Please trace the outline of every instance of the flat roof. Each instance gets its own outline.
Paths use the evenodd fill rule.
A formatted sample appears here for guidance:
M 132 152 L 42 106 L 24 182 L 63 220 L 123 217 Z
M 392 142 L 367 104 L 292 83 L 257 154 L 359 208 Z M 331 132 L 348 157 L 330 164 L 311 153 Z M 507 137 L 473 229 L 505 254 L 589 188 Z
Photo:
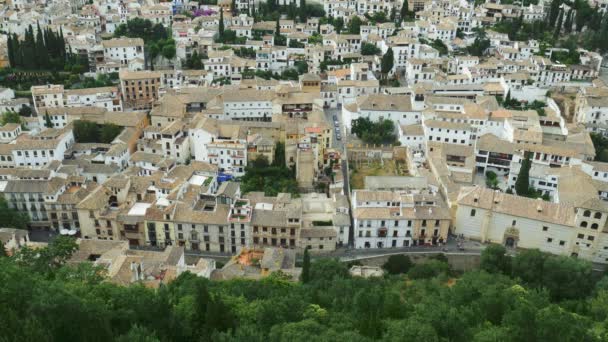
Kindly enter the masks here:
M 139 203 L 135 203 L 129 211 L 127 216 L 143 216 L 145 215 L 147 210 L 152 204 L 151 203 L 137 202 Z

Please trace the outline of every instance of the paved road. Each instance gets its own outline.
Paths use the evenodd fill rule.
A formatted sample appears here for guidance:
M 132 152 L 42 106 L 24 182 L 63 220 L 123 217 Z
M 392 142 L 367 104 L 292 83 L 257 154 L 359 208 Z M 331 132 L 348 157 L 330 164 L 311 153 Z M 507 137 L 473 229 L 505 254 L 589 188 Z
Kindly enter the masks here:
M 336 135 L 338 128 L 343 138 L 344 139 L 344 126 L 341 117 L 341 109 L 334 109 L 326 108 L 324 111 L 327 122 L 334 128 L 334 135 L 332 144 L 332 148 L 337 148 L 335 149 L 343 150 L 344 146 L 344 140 L 342 140 L 337 140 Z M 335 115 L 338 119 L 339 123 L 339 127 L 336 127 L 334 123 L 335 122 L 333 116 Z

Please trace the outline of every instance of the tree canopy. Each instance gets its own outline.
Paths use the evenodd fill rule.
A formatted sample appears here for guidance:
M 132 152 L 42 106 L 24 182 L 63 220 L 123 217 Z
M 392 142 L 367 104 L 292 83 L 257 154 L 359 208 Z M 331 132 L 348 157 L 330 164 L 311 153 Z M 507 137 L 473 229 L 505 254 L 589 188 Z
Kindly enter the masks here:
M 382 144 L 397 144 L 397 138 L 393 121 L 385 119 L 377 122 L 374 122 L 367 118 L 362 117 L 352 121 L 352 133 L 365 142 L 371 144 L 381 145 Z
M 241 179 L 241 188 L 244 193 L 255 191 L 262 191 L 268 196 L 275 196 L 279 193 L 289 193 L 298 196 L 299 192 L 297 182 L 295 178 L 295 169 L 286 167 L 285 158 L 285 151 L 283 142 L 275 144 L 275 155 L 272 165 L 269 164 L 268 159 L 264 155 L 260 155 L 247 166 L 245 175 Z
M 587 272 L 587 263 L 580 260 L 534 253 L 521 258 L 521 267 L 543 265 L 555 270 L 556 275 L 523 275 L 514 265 L 512 274 L 472 271 L 453 275 L 445 262 L 434 259 L 428 261 L 430 271 L 411 269 L 408 274 L 366 279 L 350 276 L 346 264 L 333 259 L 316 259 L 310 263 L 309 280 L 305 283 L 288 281 L 277 272 L 261 280 L 240 280 L 211 281 L 186 272 L 173 281 L 154 290 L 140 285 L 118 286 L 105 281 L 105 270 L 89 263 L 73 265 L 66 262 L 77 247 L 72 239 L 63 237 L 52 241 L 49 247 L 34 251 L 23 248 L 14 257 L 0 257 L 0 281 L 3 285 L 0 295 L 2 319 L 0 333 L 6 341 L 40 340 L 63 341 L 256 341 L 455 341 L 522 341 L 605 341 L 608 335 L 608 278 L 596 283 Z M 557 288 L 544 288 L 552 283 Z
M 0 227 L 7 228 L 27 229 L 27 226 L 30 220 L 27 214 L 24 213 L 8 206 L 8 204 L 4 197 L 0 196 Z
M 74 132 L 75 140 L 80 143 L 110 143 L 122 132 L 123 128 L 114 124 L 108 123 L 102 124 L 100 125 L 94 122 L 83 120 L 78 120 L 74 122 Z
M 26 29 L 22 39 L 15 33 L 7 35 L 7 53 L 10 66 L 14 68 L 26 70 L 37 70 L 70 71 L 76 73 L 80 73 L 89 71 L 88 58 L 67 51 L 65 42 L 62 30 L 54 31 L 49 28 L 42 29 L 38 23 L 35 30 L 31 24 Z
M 128 20 L 126 24 L 120 24 L 116 29 L 114 33 L 114 37 L 120 37 L 124 36 L 132 38 L 139 38 L 143 39 L 147 51 L 150 58 L 153 60 L 160 56 L 170 60 L 174 58 L 176 53 L 175 41 L 171 37 L 170 31 L 164 27 L 161 23 L 153 24 L 149 19 L 136 18 Z

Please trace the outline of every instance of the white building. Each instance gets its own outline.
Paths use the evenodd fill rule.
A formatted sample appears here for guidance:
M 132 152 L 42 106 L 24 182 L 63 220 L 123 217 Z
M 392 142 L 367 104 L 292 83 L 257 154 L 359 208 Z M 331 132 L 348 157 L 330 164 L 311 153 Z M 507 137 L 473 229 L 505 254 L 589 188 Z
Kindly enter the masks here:
M 545 252 L 562 255 L 575 256 L 601 263 L 608 263 L 608 235 L 603 231 L 608 215 L 607 202 L 600 200 L 595 193 L 588 194 L 597 198 L 582 202 L 574 199 L 580 195 L 573 195 L 573 191 L 591 190 L 586 187 L 587 182 L 576 180 L 570 183 L 567 190 L 560 185 L 560 191 L 569 200 L 555 203 L 511 195 L 485 188 L 478 187 L 462 189 L 457 200 L 458 206 L 454 228 L 456 234 L 462 234 L 468 238 L 486 243 L 496 243 L 515 248 L 534 248 Z
M 354 190 L 352 196 L 352 206 L 354 223 L 355 243 L 356 248 L 374 248 L 405 247 L 421 245 L 437 245 L 447 241 L 447 236 L 450 224 L 450 216 L 449 211 L 438 194 L 427 191 L 416 193 L 404 191 L 384 191 Z
M 366 118 L 374 122 L 385 120 L 390 120 L 394 122 L 395 126 L 421 124 L 421 113 L 412 108 L 412 101 L 410 96 L 396 95 L 373 94 L 363 97 L 356 98 L 356 102 L 342 107 L 342 119 L 348 130 L 351 129 L 353 121 L 359 118 Z
M 229 120 L 262 121 L 271 121 L 272 117 L 272 108 L 275 91 L 264 91 L 252 89 L 248 90 L 230 91 L 224 92 L 222 96 L 223 100 L 224 119 Z
M 16 145 L 12 151 L 14 161 L 16 166 L 27 166 L 40 169 L 52 161 L 60 161 L 64 159 L 64 154 L 75 142 L 74 136 L 72 130 L 63 130 L 49 129 L 39 136 L 31 137 L 25 137 L 12 142 Z
M 138 59 L 144 60 L 144 41 L 140 38 L 114 38 L 112 39 L 102 41 L 104 60 L 106 63 L 111 61 L 118 62 L 123 66 L 127 66 L 131 60 Z

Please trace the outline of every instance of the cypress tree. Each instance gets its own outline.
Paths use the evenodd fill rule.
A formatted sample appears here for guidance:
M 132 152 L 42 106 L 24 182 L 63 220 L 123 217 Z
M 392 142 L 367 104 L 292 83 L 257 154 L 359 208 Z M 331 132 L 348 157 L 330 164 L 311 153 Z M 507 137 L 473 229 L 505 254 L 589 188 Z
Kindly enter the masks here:
M 223 40 L 224 34 L 224 25 L 223 10 L 220 9 L 220 15 L 219 24 L 218 33 L 220 40 Z
M 561 1 L 559 0 L 553 0 L 551 3 L 550 9 L 547 17 L 549 25 L 549 26 L 553 27 L 555 24 L 560 11 Z
M 23 63 L 22 53 L 21 48 L 22 50 L 21 44 L 17 35 L 13 33 L 12 41 L 11 39 L 14 63 L 13 67 L 22 67 Z
M 47 47 L 45 46 L 45 42 L 43 36 L 42 30 L 40 27 L 39 23 L 37 24 L 36 45 L 36 55 L 38 67 L 44 69 L 48 67 L 49 57 Z
M 275 37 L 276 37 L 280 36 L 280 24 L 279 20 L 281 19 L 277 18 L 275 28 Z
M 564 11 L 560 11 L 559 14 L 555 28 L 554 35 L 553 33 L 553 38 L 555 39 L 559 38 L 563 22 L 564 15 Z
M 515 191 L 518 196 L 529 196 L 529 173 L 531 166 L 530 155 L 526 153 L 526 157 L 522 161 L 520 169 L 515 185 Z
M 36 51 L 35 40 L 33 32 L 33 28 L 30 24 L 26 31 L 25 36 L 25 40 L 23 43 L 23 48 L 22 52 L 24 61 L 23 64 L 24 68 L 29 69 L 34 69 L 37 67 L 36 58 Z
M 11 67 L 15 67 L 14 51 L 13 50 L 12 36 L 9 33 L 7 40 L 7 49 L 9 61 L 9 63 Z
M 306 1 L 304 0 L 300 0 L 300 20 L 303 24 L 304 23 L 307 21 L 307 12 Z
M 574 10 L 570 9 L 567 14 L 566 19 L 564 23 L 564 31 L 565 33 L 569 33 L 572 31 L 573 15 L 573 11 Z
M 409 10 L 408 9 L 409 3 L 408 5 L 408 0 L 404 0 L 403 3 L 400 13 L 400 16 L 401 20 L 404 20 L 408 15 Z
M 392 48 L 389 47 L 387 51 L 383 56 L 381 62 L 381 72 L 386 76 L 392 70 L 394 63 L 394 57 Z
M 49 113 L 45 114 L 45 127 L 50 128 L 54 127 L 53 126 L 53 125 L 50 118 L 49 114 L 47 114 Z
M 65 60 L 66 54 L 66 46 L 64 36 L 62 31 L 62 27 L 60 27 L 60 31 L 58 37 L 57 37 L 59 53 L 63 60 Z
M 301 276 L 301 281 L 304 283 L 308 283 L 310 280 L 310 254 L 309 256 L 308 248 L 305 248 L 303 258 L 303 264 Z

